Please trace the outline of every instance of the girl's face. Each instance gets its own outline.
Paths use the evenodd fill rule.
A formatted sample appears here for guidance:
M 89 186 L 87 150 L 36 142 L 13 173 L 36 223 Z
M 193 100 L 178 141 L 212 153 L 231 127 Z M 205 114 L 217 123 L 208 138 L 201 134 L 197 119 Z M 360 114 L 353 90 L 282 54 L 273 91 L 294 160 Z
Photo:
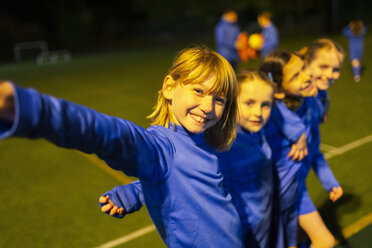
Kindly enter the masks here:
M 170 76 L 167 76 L 163 85 L 163 93 L 166 99 L 171 100 L 171 107 L 175 124 L 180 125 L 192 133 L 198 134 L 202 133 L 209 128 L 215 125 L 220 119 L 222 117 L 226 102 L 226 98 L 213 93 L 208 93 L 215 83 L 215 76 L 212 77 L 202 83 L 182 85 L 182 84 L 174 82 Z
M 327 90 L 329 87 L 337 78 L 336 77 L 340 75 L 334 72 L 340 72 L 341 63 L 340 58 L 336 50 L 333 50 L 324 48 L 318 50 L 314 58 L 308 66 L 311 73 L 313 77 L 313 81 L 316 86 L 321 90 Z
M 261 130 L 268 120 L 271 112 L 271 108 L 273 100 L 273 88 L 269 85 L 259 80 L 256 80 L 248 82 L 244 82 L 240 84 L 240 94 L 238 98 L 238 103 L 239 111 L 238 122 L 240 126 L 247 130 L 251 132 L 257 132 Z
M 289 61 L 283 68 L 283 74 L 282 87 L 286 95 L 290 96 L 299 97 L 304 97 L 313 96 L 317 94 L 317 88 L 313 84 L 308 68 L 306 68 L 302 59 L 297 56 L 293 55 Z

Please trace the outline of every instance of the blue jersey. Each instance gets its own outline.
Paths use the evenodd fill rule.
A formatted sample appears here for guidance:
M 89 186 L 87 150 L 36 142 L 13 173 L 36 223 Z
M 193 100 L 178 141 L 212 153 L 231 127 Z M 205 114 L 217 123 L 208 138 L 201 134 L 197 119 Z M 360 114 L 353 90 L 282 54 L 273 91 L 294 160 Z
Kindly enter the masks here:
M 235 46 L 235 43 L 238 37 L 240 32 L 240 28 L 236 22 L 232 23 L 227 21 L 222 18 L 221 18 L 215 28 L 215 35 L 216 51 L 232 64 L 236 64 L 239 60 L 239 56 L 237 50 Z
M 12 136 L 34 138 L 44 138 L 60 147 L 76 149 L 86 153 L 94 153 L 111 167 L 121 171 L 130 176 L 135 176 L 139 178 L 142 186 L 144 199 L 151 217 L 160 235 L 168 247 L 234 247 L 243 247 L 241 225 L 238 213 L 233 205 L 231 196 L 223 186 L 223 179 L 215 150 L 205 143 L 204 134 L 191 134 L 181 127 L 172 125 L 168 128 L 161 126 L 153 126 L 147 129 L 138 126 L 126 120 L 102 114 L 88 108 L 46 95 L 42 95 L 31 89 L 26 90 L 16 87 L 15 92 L 16 116 L 13 125 L 9 127 L 9 123 L 0 123 L 0 138 Z
M 279 47 L 279 37 L 277 28 L 272 24 L 270 26 L 263 28 L 262 34 L 264 41 L 264 43 L 260 53 L 261 58 L 263 58 L 269 53 Z
M 314 212 L 316 209 L 306 189 L 306 179 L 311 168 L 313 168 L 315 173 L 323 186 L 328 192 L 332 191 L 332 188 L 340 186 L 333 174 L 323 154 L 320 150 L 320 133 L 319 124 L 324 112 L 323 106 L 318 98 L 306 97 L 298 112 L 299 115 L 306 125 L 310 127 L 310 131 L 307 135 L 308 147 L 309 154 L 308 156 L 298 173 L 299 183 L 300 181 L 299 189 L 298 204 L 299 214 L 302 215 Z
M 367 31 L 367 29 L 365 25 L 363 25 L 362 31 L 360 34 L 356 35 L 352 33 L 349 25 L 342 30 L 343 35 L 347 37 L 349 44 L 349 54 L 350 60 L 355 59 L 361 60 L 364 49 L 364 37 Z
M 270 159 L 271 155 L 271 151 L 263 135 L 263 131 L 256 133 L 252 133 L 239 129 L 236 140 L 230 150 L 218 154 L 219 160 L 224 178 L 224 182 L 227 188 L 231 193 L 234 204 L 238 211 L 243 225 L 244 241 L 246 247 L 256 247 L 257 245 L 262 248 L 270 247 L 272 213 L 273 203 L 273 177 L 272 164 Z M 122 186 L 118 186 L 104 194 L 108 196 L 117 206 L 125 208 L 125 213 L 116 217 L 122 218 L 126 213 L 130 213 L 139 209 L 143 204 L 139 182 L 135 182 Z
M 295 246 L 297 243 L 298 219 L 296 204 L 298 189 L 298 181 L 296 175 L 303 162 L 304 161 L 296 161 L 292 160 L 288 157 L 292 144 L 296 143 L 300 136 L 307 132 L 306 127 L 296 113 L 288 109 L 284 102 L 280 101 L 275 101 L 268 123 L 264 126 L 266 137 L 272 151 L 272 158 L 276 174 L 278 178 L 278 192 L 280 212 L 279 215 L 278 239 L 276 247 L 280 247 Z
M 273 174 L 270 148 L 267 143 L 263 134 L 263 130 L 257 133 L 251 133 L 239 128 L 236 140 L 230 150 L 219 154 L 218 156 L 220 160 L 222 172 L 224 176 L 224 181 L 227 188 L 231 193 L 234 204 L 239 213 L 243 226 L 246 247 L 256 247 L 257 245 L 262 248 L 269 247 L 273 202 Z
M 323 117 L 328 115 L 330 107 L 330 104 L 331 100 L 327 91 L 328 90 L 318 90 L 318 93 L 316 97 L 319 101 L 320 105 L 321 103 L 321 107 L 323 110 L 323 114 L 321 115 L 322 114 L 317 115 L 321 118 L 320 122 L 323 122 Z

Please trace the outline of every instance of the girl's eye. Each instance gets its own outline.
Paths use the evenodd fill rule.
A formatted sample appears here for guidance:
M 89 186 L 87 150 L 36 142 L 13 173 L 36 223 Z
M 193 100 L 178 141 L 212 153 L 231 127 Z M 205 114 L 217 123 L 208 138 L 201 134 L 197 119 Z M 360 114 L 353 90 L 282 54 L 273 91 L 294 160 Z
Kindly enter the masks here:
M 248 101 L 247 100 L 246 105 L 249 107 L 253 106 L 254 102 L 252 101 Z
M 262 106 L 264 109 L 268 109 L 271 108 L 271 103 L 267 102 L 268 103 L 263 103 Z
M 198 94 L 203 94 L 203 91 L 200 89 L 196 89 L 198 88 L 194 89 L 194 91 Z
M 225 104 L 225 100 L 226 102 L 225 98 L 221 97 L 216 97 L 216 102 L 222 105 Z

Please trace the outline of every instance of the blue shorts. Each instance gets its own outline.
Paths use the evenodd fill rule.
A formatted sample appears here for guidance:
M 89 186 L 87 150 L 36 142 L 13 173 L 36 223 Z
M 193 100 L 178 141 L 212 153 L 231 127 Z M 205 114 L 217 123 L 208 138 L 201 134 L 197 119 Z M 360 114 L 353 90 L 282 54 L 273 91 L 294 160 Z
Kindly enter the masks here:
M 303 185 L 301 185 L 299 190 L 297 206 L 298 212 L 299 215 L 303 215 L 314 212 L 317 210 L 307 190 L 305 183 L 300 183 Z

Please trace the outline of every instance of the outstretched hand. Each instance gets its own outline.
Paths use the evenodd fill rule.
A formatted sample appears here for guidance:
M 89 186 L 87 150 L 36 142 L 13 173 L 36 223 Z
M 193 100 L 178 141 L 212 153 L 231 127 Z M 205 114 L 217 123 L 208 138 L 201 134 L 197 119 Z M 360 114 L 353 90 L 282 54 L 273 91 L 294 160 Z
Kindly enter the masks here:
M 120 208 L 113 203 L 109 198 L 107 195 L 106 196 L 102 196 L 99 198 L 99 202 L 103 204 L 105 204 L 101 207 L 101 211 L 106 213 L 110 212 L 108 213 L 112 216 L 118 215 L 122 215 L 124 211 L 124 208 Z
M 15 110 L 14 99 L 14 91 L 12 86 L 11 83 L 4 81 L 0 81 L 0 119 L 6 120 L 11 122 L 14 121 Z
M 343 194 L 343 190 L 342 187 L 333 187 L 331 192 L 329 193 L 329 197 L 332 202 L 334 202 L 338 200 Z
M 293 160 L 301 161 L 302 159 L 308 155 L 307 142 L 306 135 L 304 134 L 302 134 L 295 144 L 292 145 L 291 150 L 288 155 L 288 157 L 289 157 Z

